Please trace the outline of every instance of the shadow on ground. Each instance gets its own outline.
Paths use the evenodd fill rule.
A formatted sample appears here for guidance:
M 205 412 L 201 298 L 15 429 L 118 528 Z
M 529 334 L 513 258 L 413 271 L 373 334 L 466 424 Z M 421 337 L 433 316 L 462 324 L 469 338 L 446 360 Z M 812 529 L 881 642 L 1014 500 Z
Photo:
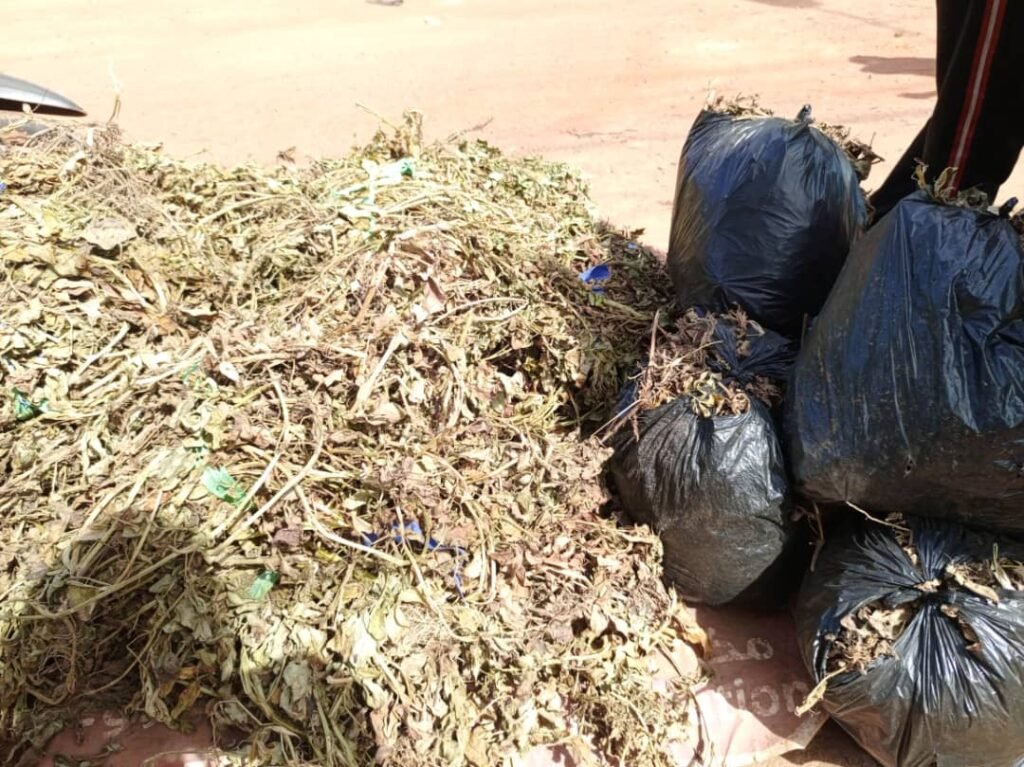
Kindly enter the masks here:
M 905 56 L 901 57 L 891 57 L 860 55 L 851 57 L 849 61 L 860 66 L 862 71 L 872 74 L 893 75 L 899 75 L 903 74 L 930 77 L 934 77 L 935 67 L 934 58 Z

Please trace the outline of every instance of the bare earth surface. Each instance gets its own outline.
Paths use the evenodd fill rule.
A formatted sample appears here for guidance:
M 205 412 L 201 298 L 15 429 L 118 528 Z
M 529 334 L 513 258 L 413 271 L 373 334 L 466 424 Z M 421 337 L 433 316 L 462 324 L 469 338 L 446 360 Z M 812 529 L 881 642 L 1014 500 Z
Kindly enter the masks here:
M 376 121 L 355 105 L 360 103 L 391 119 L 409 106 L 424 110 L 431 133 L 441 136 L 491 120 L 482 134 L 504 148 L 567 160 L 588 173 L 601 211 L 616 222 L 646 228 L 649 245 L 666 245 L 676 160 L 683 138 L 710 85 L 723 93 L 756 92 L 776 111 L 795 114 L 808 101 L 821 119 L 850 125 L 888 160 L 897 158 L 929 113 L 933 96 L 934 3 L 929 0 L 701 0 L 646 0 L 642 4 L 599 0 L 406 0 L 398 5 L 352 0 L 180 0 L 174 3 L 140 3 L 135 0 L 47 0 L 4 8 L 4 47 L 0 70 L 56 88 L 104 120 L 110 112 L 116 82 L 123 93 L 122 124 L 133 138 L 162 141 L 174 154 L 206 152 L 216 159 L 273 162 L 277 151 L 295 146 L 299 157 L 341 153 L 370 132 Z M 1019 172 L 1006 191 L 1022 188 Z M 871 182 L 878 184 L 887 168 L 883 165 Z
M 163 142 L 174 155 L 205 153 L 214 160 L 273 162 L 278 151 L 295 146 L 297 158 L 341 153 L 373 131 L 376 122 L 357 103 L 393 119 L 410 106 L 425 112 L 429 133 L 439 137 L 486 123 L 480 134 L 509 151 L 545 154 L 583 168 L 601 212 L 617 223 L 645 228 L 648 244 L 666 247 L 677 156 L 686 133 L 710 86 L 725 94 L 756 93 L 774 110 L 793 115 L 807 102 L 821 119 L 848 125 L 887 159 L 895 160 L 929 114 L 933 98 L 934 4 L 931 0 L 702 0 L 646 0 L 642 4 L 608 0 L 229 0 L 179 0 L 172 4 L 131 0 L 45 0 L 41 3 L 8 3 L 3 11 L 4 47 L 0 71 L 50 86 L 84 106 L 93 118 L 107 119 L 118 88 L 124 103 L 119 121 L 133 139 Z M 852 767 L 873 764 L 834 728 L 826 728 L 810 750 L 780 763 Z M 1024 175 L 1018 170 L 1002 197 L 1021 190 Z M 870 181 L 880 184 L 888 163 Z

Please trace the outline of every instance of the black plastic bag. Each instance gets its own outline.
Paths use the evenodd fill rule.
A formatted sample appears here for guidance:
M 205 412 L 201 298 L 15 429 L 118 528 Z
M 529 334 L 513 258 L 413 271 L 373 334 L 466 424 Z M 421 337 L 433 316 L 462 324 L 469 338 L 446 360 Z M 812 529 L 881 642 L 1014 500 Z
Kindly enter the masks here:
M 925 191 L 904 200 L 856 246 L 829 300 L 805 341 L 788 389 L 786 432 L 791 465 L 799 490 L 819 500 L 850 501 L 869 508 L 952 518 L 985 528 L 1024 531 L 1024 258 L 1016 230 L 1003 216 L 933 202 Z
M 775 423 L 767 407 L 751 396 L 749 409 L 744 414 L 706 417 L 697 414 L 686 396 L 638 416 L 637 434 L 627 422 L 613 438 L 614 453 L 608 467 L 626 514 L 635 522 L 649 525 L 663 539 L 665 576 L 687 600 L 715 604 L 772 594 L 771 582 L 787 577 L 780 556 L 794 540 L 788 482 Z M 719 370 L 743 385 L 756 375 L 784 378 L 795 357 L 795 345 L 768 331 L 752 340 L 745 356 L 740 354 L 730 326 L 720 318 L 715 329 Z M 620 414 L 632 405 L 636 397 L 635 388 L 628 387 L 619 405 Z
M 862 671 L 854 669 L 831 678 L 821 705 L 862 747 L 887 767 L 1018 767 L 1024 763 L 1024 592 L 998 589 L 998 604 L 956 584 L 945 572 L 949 564 L 992 561 L 995 539 L 945 521 L 912 519 L 908 523 L 919 562 L 915 563 L 897 538 L 896 532 L 875 522 L 850 522 L 840 531 L 830 531 L 816 569 L 805 581 L 797 606 L 798 635 L 804 659 L 816 683 L 825 678 L 829 655 L 842 631 L 841 622 L 869 605 L 906 610 L 907 622 L 892 647 L 894 654 L 877 658 Z M 997 543 L 999 554 L 1021 557 L 1020 544 Z
M 811 125 L 807 108 L 796 121 L 773 117 L 742 117 L 705 110 L 698 116 L 685 143 L 679 163 L 667 265 L 682 306 L 703 305 L 718 311 L 737 304 L 764 326 L 790 337 L 799 336 L 805 316 L 819 312 L 855 238 L 863 231 L 868 213 L 856 170 L 840 146 Z

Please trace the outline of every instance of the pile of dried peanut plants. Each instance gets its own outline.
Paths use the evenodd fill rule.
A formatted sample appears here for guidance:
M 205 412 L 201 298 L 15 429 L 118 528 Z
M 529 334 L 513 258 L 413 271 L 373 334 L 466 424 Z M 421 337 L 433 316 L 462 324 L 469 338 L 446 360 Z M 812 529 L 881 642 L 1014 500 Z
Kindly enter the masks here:
M 585 423 L 604 418 L 665 295 L 667 280 L 650 253 L 595 222 L 580 178 L 558 164 L 507 158 L 480 141 L 460 139 L 424 147 L 415 114 L 343 159 L 265 169 L 180 162 L 151 147 L 125 145 L 114 128 L 54 128 L 0 150 L 0 387 L 0 738 L 4 763 L 31 762 L 33 750 L 84 711 L 113 709 L 175 725 L 199 708 L 253 764 L 498 765 L 538 744 L 565 744 L 586 761 L 592 749 L 631 765 L 662 764 L 666 739 L 681 736 L 689 690 L 681 683 L 653 689 L 652 662 L 686 635 L 684 611 L 661 584 L 657 538 L 601 517 L 603 446 L 578 436 Z M 602 293 L 580 280 L 582 271 L 604 262 L 613 272 Z

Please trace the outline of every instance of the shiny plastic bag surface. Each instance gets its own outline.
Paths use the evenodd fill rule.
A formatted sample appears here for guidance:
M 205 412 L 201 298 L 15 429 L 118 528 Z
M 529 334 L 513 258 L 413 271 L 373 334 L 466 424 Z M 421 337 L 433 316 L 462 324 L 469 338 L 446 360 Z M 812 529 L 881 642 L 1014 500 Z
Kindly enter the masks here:
M 696 118 L 680 157 L 667 264 L 682 306 L 702 305 L 720 311 L 737 304 L 765 327 L 794 338 L 800 334 L 806 316 L 814 316 L 822 306 L 852 244 L 865 227 L 867 212 L 857 173 L 841 147 L 815 128 L 805 116 L 795 121 L 776 117 L 740 117 L 705 110 Z

